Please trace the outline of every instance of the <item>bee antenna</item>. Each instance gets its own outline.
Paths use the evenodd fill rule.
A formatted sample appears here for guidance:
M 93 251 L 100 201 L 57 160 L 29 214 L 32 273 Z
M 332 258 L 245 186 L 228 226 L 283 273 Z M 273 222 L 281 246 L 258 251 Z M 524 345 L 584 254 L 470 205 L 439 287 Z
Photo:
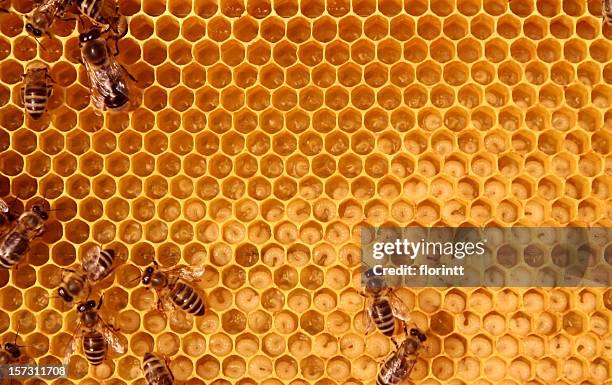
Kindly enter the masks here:
M 137 277 L 127 282 L 131 284 L 131 283 L 136 282 L 142 279 L 142 276 L 144 272 L 144 270 L 139 267 L 140 266 L 134 265 L 140 272 L 140 273 Z
M 17 344 L 17 340 L 19 335 L 19 331 L 21 323 L 22 322 L 17 322 L 17 323 L 15 338 L 14 342 L 15 346 Z
M 33 36 L 32 36 L 37 43 L 40 48 L 45 52 L 48 53 L 48 52 L 44 45 L 42 45 L 40 41 L 39 41 L 37 37 Z

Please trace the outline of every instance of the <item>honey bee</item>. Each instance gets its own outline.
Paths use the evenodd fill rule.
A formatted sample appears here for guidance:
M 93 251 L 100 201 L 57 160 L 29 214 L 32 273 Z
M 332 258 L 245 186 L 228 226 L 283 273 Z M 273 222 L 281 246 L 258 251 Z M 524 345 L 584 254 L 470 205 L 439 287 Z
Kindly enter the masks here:
M 29 360 L 21 349 L 23 346 L 18 345 L 17 341 L 19 333 L 18 330 L 15 336 L 14 342 L 6 342 L 4 345 L 2 350 L 0 350 L 0 365 L 7 365 L 11 364 L 20 363 L 25 360 Z
M 81 13 L 87 17 L 98 26 L 107 26 L 113 37 L 117 41 L 126 35 L 128 31 L 128 22 L 126 17 L 120 13 L 118 3 L 114 0 L 76 0 L 77 7 Z
M 2 199 L 0 199 L 0 238 L 4 234 L 9 230 L 12 223 L 17 219 L 17 215 L 11 211 L 10 206 Z
M 398 384 L 404 380 L 409 376 L 417 361 L 417 358 L 423 343 L 428 338 L 419 330 L 413 327 L 410 332 L 402 342 L 395 352 L 390 355 L 385 361 L 382 366 L 377 377 L 376 385 L 394 385 Z
M 87 298 L 91 292 L 91 282 L 96 282 L 100 281 L 108 276 L 112 273 L 116 254 L 114 250 L 110 249 L 102 249 L 99 245 L 89 249 L 84 256 L 81 265 L 75 270 L 65 269 L 66 273 L 62 278 L 62 282 L 58 290 L 58 296 L 68 303 L 73 302 L 75 298 Z
M 43 0 L 37 7 L 33 9 L 31 15 L 27 16 L 28 23 L 26 24 L 25 29 L 28 33 L 36 38 L 40 38 L 45 34 L 50 37 L 49 28 L 50 30 L 52 24 L 56 17 L 60 18 L 64 17 L 67 9 L 70 5 L 72 0 Z
M 101 37 L 101 33 L 99 29 L 95 28 L 87 32 L 79 35 L 81 53 L 86 67 L 92 91 L 91 97 L 94 104 L 99 110 L 119 110 L 125 107 L 129 100 L 129 91 L 127 77 L 132 78 L 122 65 L 120 65 L 110 53 L 106 40 Z
M 385 287 L 381 278 L 374 275 L 371 269 L 365 272 L 365 308 L 367 312 L 367 318 L 366 331 L 369 331 L 373 322 L 379 331 L 386 336 L 390 337 L 394 335 L 396 330 L 396 318 L 406 322 L 410 321 L 409 310 L 407 306 L 394 292 L 392 288 Z
M 609 25 L 612 25 L 612 0 L 602 0 L 602 14 L 604 22 Z
M 146 381 L 150 385 L 172 385 L 174 381 L 174 377 L 165 360 L 162 359 L 155 354 L 150 352 L 146 352 L 143 358 L 143 370 Z
M 44 223 L 48 218 L 48 213 L 40 206 L 34 205 L 32 209 L 21 214 L 17 220 L 16 226 L 4 237 L 0 243 L 0 268 L 9 269 L 21 261 L 27 252 L 31 241 L 35 238 L 41 235 L 44 231 Z
M 27 65 L 24 77 L 24 86 L 21 91 L 21 96 L 26 112 L 35 120 L 39 119 L 46 111 L 47 103 L 52 93 L 52 85 L 53 81 L 49 73 L 49 67 L 41 61 L 33 61 Z
M 102 305 L 102 297 L 97 304 L 95 300 L 91 300 L 78 304 L 77 311 L 80 315 L 76 330 L 64 358 L 64 363 L 67 365 L 71 357 L 77 349 L 77 341 L 82 340 L 82 350 L 88 362 L 94 366 L 100 365 L 106 358 L 109 347 L 119 354 L 125 353 L 125 346 L 115 333 L 119 330 L 106 323 L 100 316 L 98 312 Z
M 142 283 L 147 286 L 149 285 L 157 292 L 158 298 L 158 306 L 159 310 L 172 311 L 176 305 L 188 313 L 197 316 L 205 315 L 205 302 L 201 295 L 190 284 L 184 281 L 193 281 L 198 280 L 204 273 L 204 268 L 199 268 L 179 267 L 174 269 L 164 270 L 160 269 L 158 264 L 154 261 L 153 265 L 146 268 L 142 277 Z

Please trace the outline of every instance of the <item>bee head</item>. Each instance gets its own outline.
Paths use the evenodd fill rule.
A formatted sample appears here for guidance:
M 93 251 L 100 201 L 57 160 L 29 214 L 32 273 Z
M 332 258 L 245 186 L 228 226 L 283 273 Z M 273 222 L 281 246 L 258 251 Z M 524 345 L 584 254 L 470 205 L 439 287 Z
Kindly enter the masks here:
M 69 302 L 69 303 L 73 301 L 74 298 L 69 294 L 65 288 L 61 287 L 59 287 L 57 293 L 58 291 L 58 296 L 64 300 L 64 301 Z
M 14 358 L 18 358 L 21 356 L 21 352 L 19 348 L 16 344 L 8 342 L 4 344 L 4 350 L 10 353 Z
M 366 292 L 372 295 L 380 294 L 385 288 L 386 290 L 384 279 L 374 273 L 373 269 L 369 269 L 364 272 L 364 277 L 363 282 Z
M 96 301 L 94 300 L 90 300 L 83 303 L 80 303 L 77 307 L 77 311 L 81 313 L 84 313 L 89 311 L 95 308 L 96 306 Z
M 94 28 L 87 32 L 82 33 L 79 35 L 79 39 L 80 43 L 84 43 L 95 40 L 100 38 L 101 34 L 99 29 Z
M 419 341 L 422 342 L 426 341 L 427 338 L 419 329 L 413 328 L 410 331 L 410 335 L 414 337 L 418 338 Z
M 32 212 L 33 212 L 38 215 L 41 219 L 46 220 L 48 219 L 48 213 L 41 207 L 43 206 L 35 205 L 32 208 Z
M 147 285 L 151 283 L 152 276 L 155 270 L 153 266 L 150 266 L 146 268 L 143 274 L 142 283 L 145 285 Z
M 43 31 L 35 27 L 34 26 L 32 23 L 27 23 L 25 27 L 26 30 L 29 34 L 39 38 L 42 37 L 43 33 Z

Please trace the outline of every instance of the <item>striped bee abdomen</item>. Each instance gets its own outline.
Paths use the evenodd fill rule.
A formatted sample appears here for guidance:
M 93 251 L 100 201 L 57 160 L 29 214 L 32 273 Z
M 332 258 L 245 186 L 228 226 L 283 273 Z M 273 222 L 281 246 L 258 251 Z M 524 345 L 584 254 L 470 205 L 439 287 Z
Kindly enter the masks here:
M 17 231 L 14 231 L 5 238 L 0 246 L 0 267 L 2 268 L 9 269 L 18 263 L 23 257 L 27 251 L 29 246 L 29 240 L 25 235 Z
M 97 257 L 84 261 L 83 264 L 84 269 L 87 273 L 89 279 L 93 281 L 97 281 L 101 280 L 110 274 L 114 259 L 114 252 L 111 250 L 100 250 L 100 251 Z
M 178 281 L 173 287 L 170 296 L 173 302 L 187 312 L 194 315 L 199 316 L 203 315 L 205 311 L 205 307 L 204 302 L 200 295 L 191 287 L 185 283 Z
M 33 119 L 37 119 L 41 117 L 46 110 L 47 103 L 49 99 L 50 93 L 50 88 L 45 86 L 36 86 L 30 85 L 26 86 L 23 94 L 23 101 L 25 108 L 27 112 Z
M 98 332 L 90 332 L 83 337 L 83 352 L 87 359 L 90 364 L 96 366 L 101 364 L 104 360 L 106 356 L 107 349 L 107 345 L 105 340 L 103 336 Z
M 410 371 L 412 362 L 411 361 L 407 361 L 400 357 L 395 356 L 385 362 L 382 367 L 377 377 L 376 384 L 379 385 L 394 385 L 399 383 L 406 378 Z
M 384 299 L 377 299 L 372 305 L 371 311 L 371 315 L 374 323 L 379 330 L 386 336 L 393 336 L 395 329 L 395 320 L 393 312 L 390 304 L 388 300 Z
M 159 358 L 155 355 L 151 353 L 147 352 L 144 356 L 143 361 L 143 367 L 144 375 L 146 380 L 149 385 L 171 385 L 173 382 L 173 376 L 167 367 L 164 361 Z

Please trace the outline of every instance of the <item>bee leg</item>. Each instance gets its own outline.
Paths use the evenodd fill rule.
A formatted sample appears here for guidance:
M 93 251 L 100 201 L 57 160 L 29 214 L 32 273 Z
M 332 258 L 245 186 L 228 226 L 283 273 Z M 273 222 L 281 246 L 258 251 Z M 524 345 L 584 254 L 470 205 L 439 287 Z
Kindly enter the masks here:
M 85 24 L 85 22 L 81 13 L 80 15 L 79 13 L 78 17 L 78 21 L 79 21 L 81 26 L 84 28 Z
M 138 81 L 122 64 L 121 67 L 125 70 L 126 74 L 130 77 L 130 79 L 137 83 Z M 155 266 L 157 267 L 157 263 L 154 261 Z
M 395 336 L 391 338 L 392 343 L 395 345 L 397 351 L 398 348 L 399 350 L 399 345 L 395 337 Z
M 118 43 L 119 39 L 120 38 L 115 35 L 113 38 L 115 47 L 115 51 L 114 56 L 118 56 L 119 54 L 120 53 Z
M 87 297 L 85 298 L 89 298 L 91 294 L 92 288 L 90 285 L 86 285 L 88 286 L 87 293 Z
M 164 357 L 165 362 L 172 380 L 173 383 L 175 378 L 171 370 L 170 369 L 170 363 L 167 357 Z

